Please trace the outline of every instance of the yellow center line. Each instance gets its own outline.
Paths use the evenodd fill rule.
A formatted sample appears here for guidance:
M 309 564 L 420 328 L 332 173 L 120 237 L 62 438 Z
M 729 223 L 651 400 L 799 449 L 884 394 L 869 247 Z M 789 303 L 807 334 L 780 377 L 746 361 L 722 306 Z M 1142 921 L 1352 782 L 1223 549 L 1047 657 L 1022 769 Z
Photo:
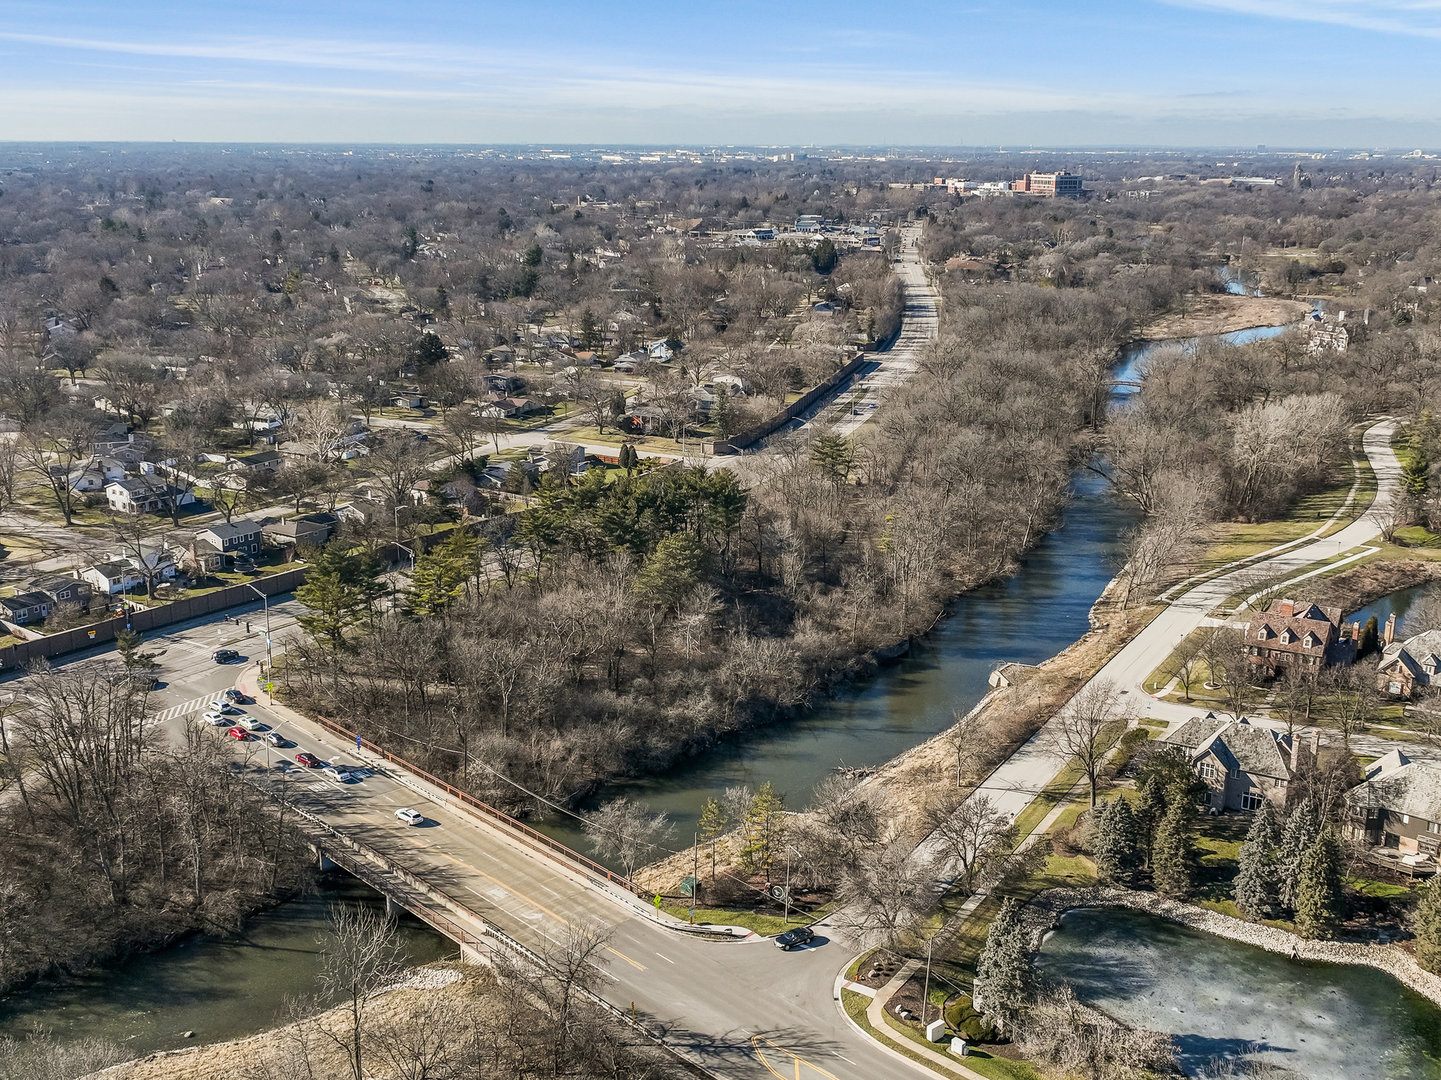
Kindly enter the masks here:
M 753 1035 L 750 1040 L 757 1057 L 769 1072 L 779 1080 L 800 1080 L 802 1066 L 829 1080 L 839 1080 L 833 1074 L 787 1049 L 760 1035 Z M 794 1078 L 777 1070 L 767 1058 L 764 1050 L 761 1045 L 762 1041 L 779 1054 L 788 1057 L 794 1070 Z

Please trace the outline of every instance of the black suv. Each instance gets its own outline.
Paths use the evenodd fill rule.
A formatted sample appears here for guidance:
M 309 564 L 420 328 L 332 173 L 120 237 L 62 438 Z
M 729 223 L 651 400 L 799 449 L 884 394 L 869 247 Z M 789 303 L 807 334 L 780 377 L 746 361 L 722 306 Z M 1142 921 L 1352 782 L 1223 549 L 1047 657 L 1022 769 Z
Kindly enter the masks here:
M 226 664 L 235 662 L 240 659 L 239 653 L 232 649 L 217 649 L 212 654 L 212 660 L 218 664 Z
M 777 947 L 783 950 L 787 950 L 810 943 L 815 937 L 813 930 L 808 927 L 797 927 L 778 936 L 775 941 Z

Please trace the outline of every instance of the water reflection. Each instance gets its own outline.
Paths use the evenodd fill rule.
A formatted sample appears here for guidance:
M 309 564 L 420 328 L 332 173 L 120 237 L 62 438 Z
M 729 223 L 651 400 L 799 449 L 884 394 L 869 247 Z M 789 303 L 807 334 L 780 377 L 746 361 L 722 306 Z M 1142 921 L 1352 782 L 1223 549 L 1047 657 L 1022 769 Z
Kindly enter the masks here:
M 1073 984 L 1079 997 L 1127 1023 L 1168 1032 L 1177 1037 L 1184 1069 L 1191 1076 L 1206 1076 L 1213 1059 L 1256 1052 L 1310 1080 L 1379 1080 L 1441 1077 L 1441 1010 L 1384 974 L 1368 968 L 1299 962 L 1132 911 L 1085 909 L 1064 915 L 1060 931 L 1047 939 L 1037 963 L 1047 976 Z

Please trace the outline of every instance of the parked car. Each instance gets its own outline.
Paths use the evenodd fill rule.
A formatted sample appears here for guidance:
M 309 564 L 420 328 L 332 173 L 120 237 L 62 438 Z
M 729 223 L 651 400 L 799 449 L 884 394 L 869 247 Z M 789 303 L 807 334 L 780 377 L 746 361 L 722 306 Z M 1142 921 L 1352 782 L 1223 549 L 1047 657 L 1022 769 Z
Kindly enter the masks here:
M 248 715 L 244 715 L 238 718 L 237 723 L 241 725 L 248 730 L 254 731 L 264 726 L 262 722 L 256 717 Z
M 245 728 L 238 726 L 232 726 L 226 731 L 226 735 L 241 741 L 245 741 L 250 738 L 250 734 Z
M 234 704 L 240 705 L 251 704 L 251 699 L 237 689 L 227 689 L 222 696 L 228 701 Z
M 784 951 L 810 943 L 815 937 L 814 931 L 808 927 L 799 927 L 781 934 L 776 939 L 776 946 Z
M 320 760 L 307 752 L 300 752 L 295 755 L 294 759 L 296 763 L 306 768 L 315 768 L 321 765 Z
M 327 766 L 322 770 L 324 774 L 341 783 L 347 783 L 354 779 L 353 774 L 341 768 L 334 766 Z
M 406 807 L 395 810 L 395 816 L 406 823 L 413 826 L 423 824 L 426 819 L 417 811 L 412 808 Z
M 230 721 L 221 714 L 212 711 L 202 712 L 201 722 L 220 727 L 229 725 Z
M 222 697 L 208 703 L 206 707 L 210 710 L 226 715 L 240 714 L 240 710 Z
M 277 732 L 273 731 L 269 731 L 263 735 L 263 741 L 267 744 L 273 747 L 283 747 L 287 745 L 287 740 Z
M 227 664 L 236 662 L 240 660 L 240 655 L 236 650 L 230 649 L 218 649 L 213 652 L 211 657 L 212 661 L 218 664 Z

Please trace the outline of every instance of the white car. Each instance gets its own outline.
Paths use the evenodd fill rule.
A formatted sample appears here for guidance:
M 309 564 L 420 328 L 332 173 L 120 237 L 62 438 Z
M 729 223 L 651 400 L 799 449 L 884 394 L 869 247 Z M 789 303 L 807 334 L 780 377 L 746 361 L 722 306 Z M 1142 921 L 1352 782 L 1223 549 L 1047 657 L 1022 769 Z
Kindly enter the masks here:
M 248 730 L 254 731 L 264 726 L 262 722 L 256 717 L 248 715 L 244 715 L 238 718 L 237 722 Z
M 341 783 L 347 783 L 353 779 L 353 775 L 349 772 L 335 766 L 327 766 L 321 771 L 327 776 Z
M 230 703 L 222 698 L 218 698 L 206 704 L 208 709 L 227 715 L 235 714 L 241 711 L 236 708 Z
M 413 826 L 423 824 L 426 820 L 424 816 L 414 809 L 409 807 L 404 807 L 395 811 L 395 816 L 399 819 L 408 824 Z
M 217 712 L 207 711 L 202 714 L 201 718 L 201 722 L 215 726 L 228 726 L 230 722 L 226 717 Z

